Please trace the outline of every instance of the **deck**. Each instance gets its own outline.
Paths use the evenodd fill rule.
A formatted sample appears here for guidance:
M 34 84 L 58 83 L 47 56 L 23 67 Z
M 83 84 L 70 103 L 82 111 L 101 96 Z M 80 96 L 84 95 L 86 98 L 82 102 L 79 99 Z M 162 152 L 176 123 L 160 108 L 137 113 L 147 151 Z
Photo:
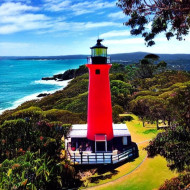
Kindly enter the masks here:
M 109 152 L 93 153 L 88 151 L 84 151 L 80 153 L 77 151 L 67 151 L 68 160 L 69 160 L 75 165 L 82 164 L 80 165 L 98 164 L 115 164 L 121 162 L 130 158 L 135 157 L 137 156 L 138 148 L 134 146 L 135 147 L 130 147 L 130 148 L 126 150 L 121 153 L 116 152 L 118 151 Z

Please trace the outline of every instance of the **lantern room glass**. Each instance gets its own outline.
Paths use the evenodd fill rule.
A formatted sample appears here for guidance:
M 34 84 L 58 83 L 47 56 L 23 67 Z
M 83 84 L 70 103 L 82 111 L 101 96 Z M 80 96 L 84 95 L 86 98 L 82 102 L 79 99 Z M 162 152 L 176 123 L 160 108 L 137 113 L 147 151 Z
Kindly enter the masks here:
M 103 48 L 93 48 L 92 51 L 92 57 L 107 57 L 107 49 Z

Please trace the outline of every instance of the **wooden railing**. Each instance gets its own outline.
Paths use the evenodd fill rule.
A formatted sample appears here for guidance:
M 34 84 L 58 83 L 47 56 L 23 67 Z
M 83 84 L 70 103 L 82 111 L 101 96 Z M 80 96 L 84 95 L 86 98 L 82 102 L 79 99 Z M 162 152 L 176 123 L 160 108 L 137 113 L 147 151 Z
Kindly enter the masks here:
M 81 152 L 79 155 L 79 153 L 75 153 L 68 155 L 68 159 L 75 164 L 115 164 L 124 160 L 132 157 L 135 156 L 137 149 L 136 151 L 136 147 L 133 147 L 119 154 L 113 155 L 113 153 L 106 152 L 104 153 L 95 153 L 85 154 L 85 152 Z

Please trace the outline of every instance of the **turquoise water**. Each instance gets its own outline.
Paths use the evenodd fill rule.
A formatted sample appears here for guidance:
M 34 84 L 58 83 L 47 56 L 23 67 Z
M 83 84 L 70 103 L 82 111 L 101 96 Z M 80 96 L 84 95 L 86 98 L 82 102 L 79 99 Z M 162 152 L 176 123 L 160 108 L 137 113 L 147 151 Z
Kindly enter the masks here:
M 14 108 L 16 107 L 25 101 L 35 98 L 39 93 L 46 92 L 52 92 L 57 90 L 66 86 L 67 82 L 44 81 L 40 80 L 43 77 L 53 76 L 54 74 L 63 73 L 65 70 L 77 68 L 81 65 L 86 64 L 86 59 L 69 59 L 67 60 L 0 60 L 0 114 L 4 110 Z

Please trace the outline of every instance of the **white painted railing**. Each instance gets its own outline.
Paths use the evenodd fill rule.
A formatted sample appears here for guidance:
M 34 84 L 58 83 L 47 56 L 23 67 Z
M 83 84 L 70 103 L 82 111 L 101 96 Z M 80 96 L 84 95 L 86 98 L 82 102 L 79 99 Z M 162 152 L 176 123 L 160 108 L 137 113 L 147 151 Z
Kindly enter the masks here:
M 68 155 L 68 159 L 75 164 L 115 164 L 122 161 L 130 158 L 136 155 L 136 152 L 139 150 L 136 150 L 136 147 L 132 147 L 127 150 L 119 154 L 115 154 L 107 152 L 99 153 L 86 153 L 85 151 L 80 153 L 69 153 Z

